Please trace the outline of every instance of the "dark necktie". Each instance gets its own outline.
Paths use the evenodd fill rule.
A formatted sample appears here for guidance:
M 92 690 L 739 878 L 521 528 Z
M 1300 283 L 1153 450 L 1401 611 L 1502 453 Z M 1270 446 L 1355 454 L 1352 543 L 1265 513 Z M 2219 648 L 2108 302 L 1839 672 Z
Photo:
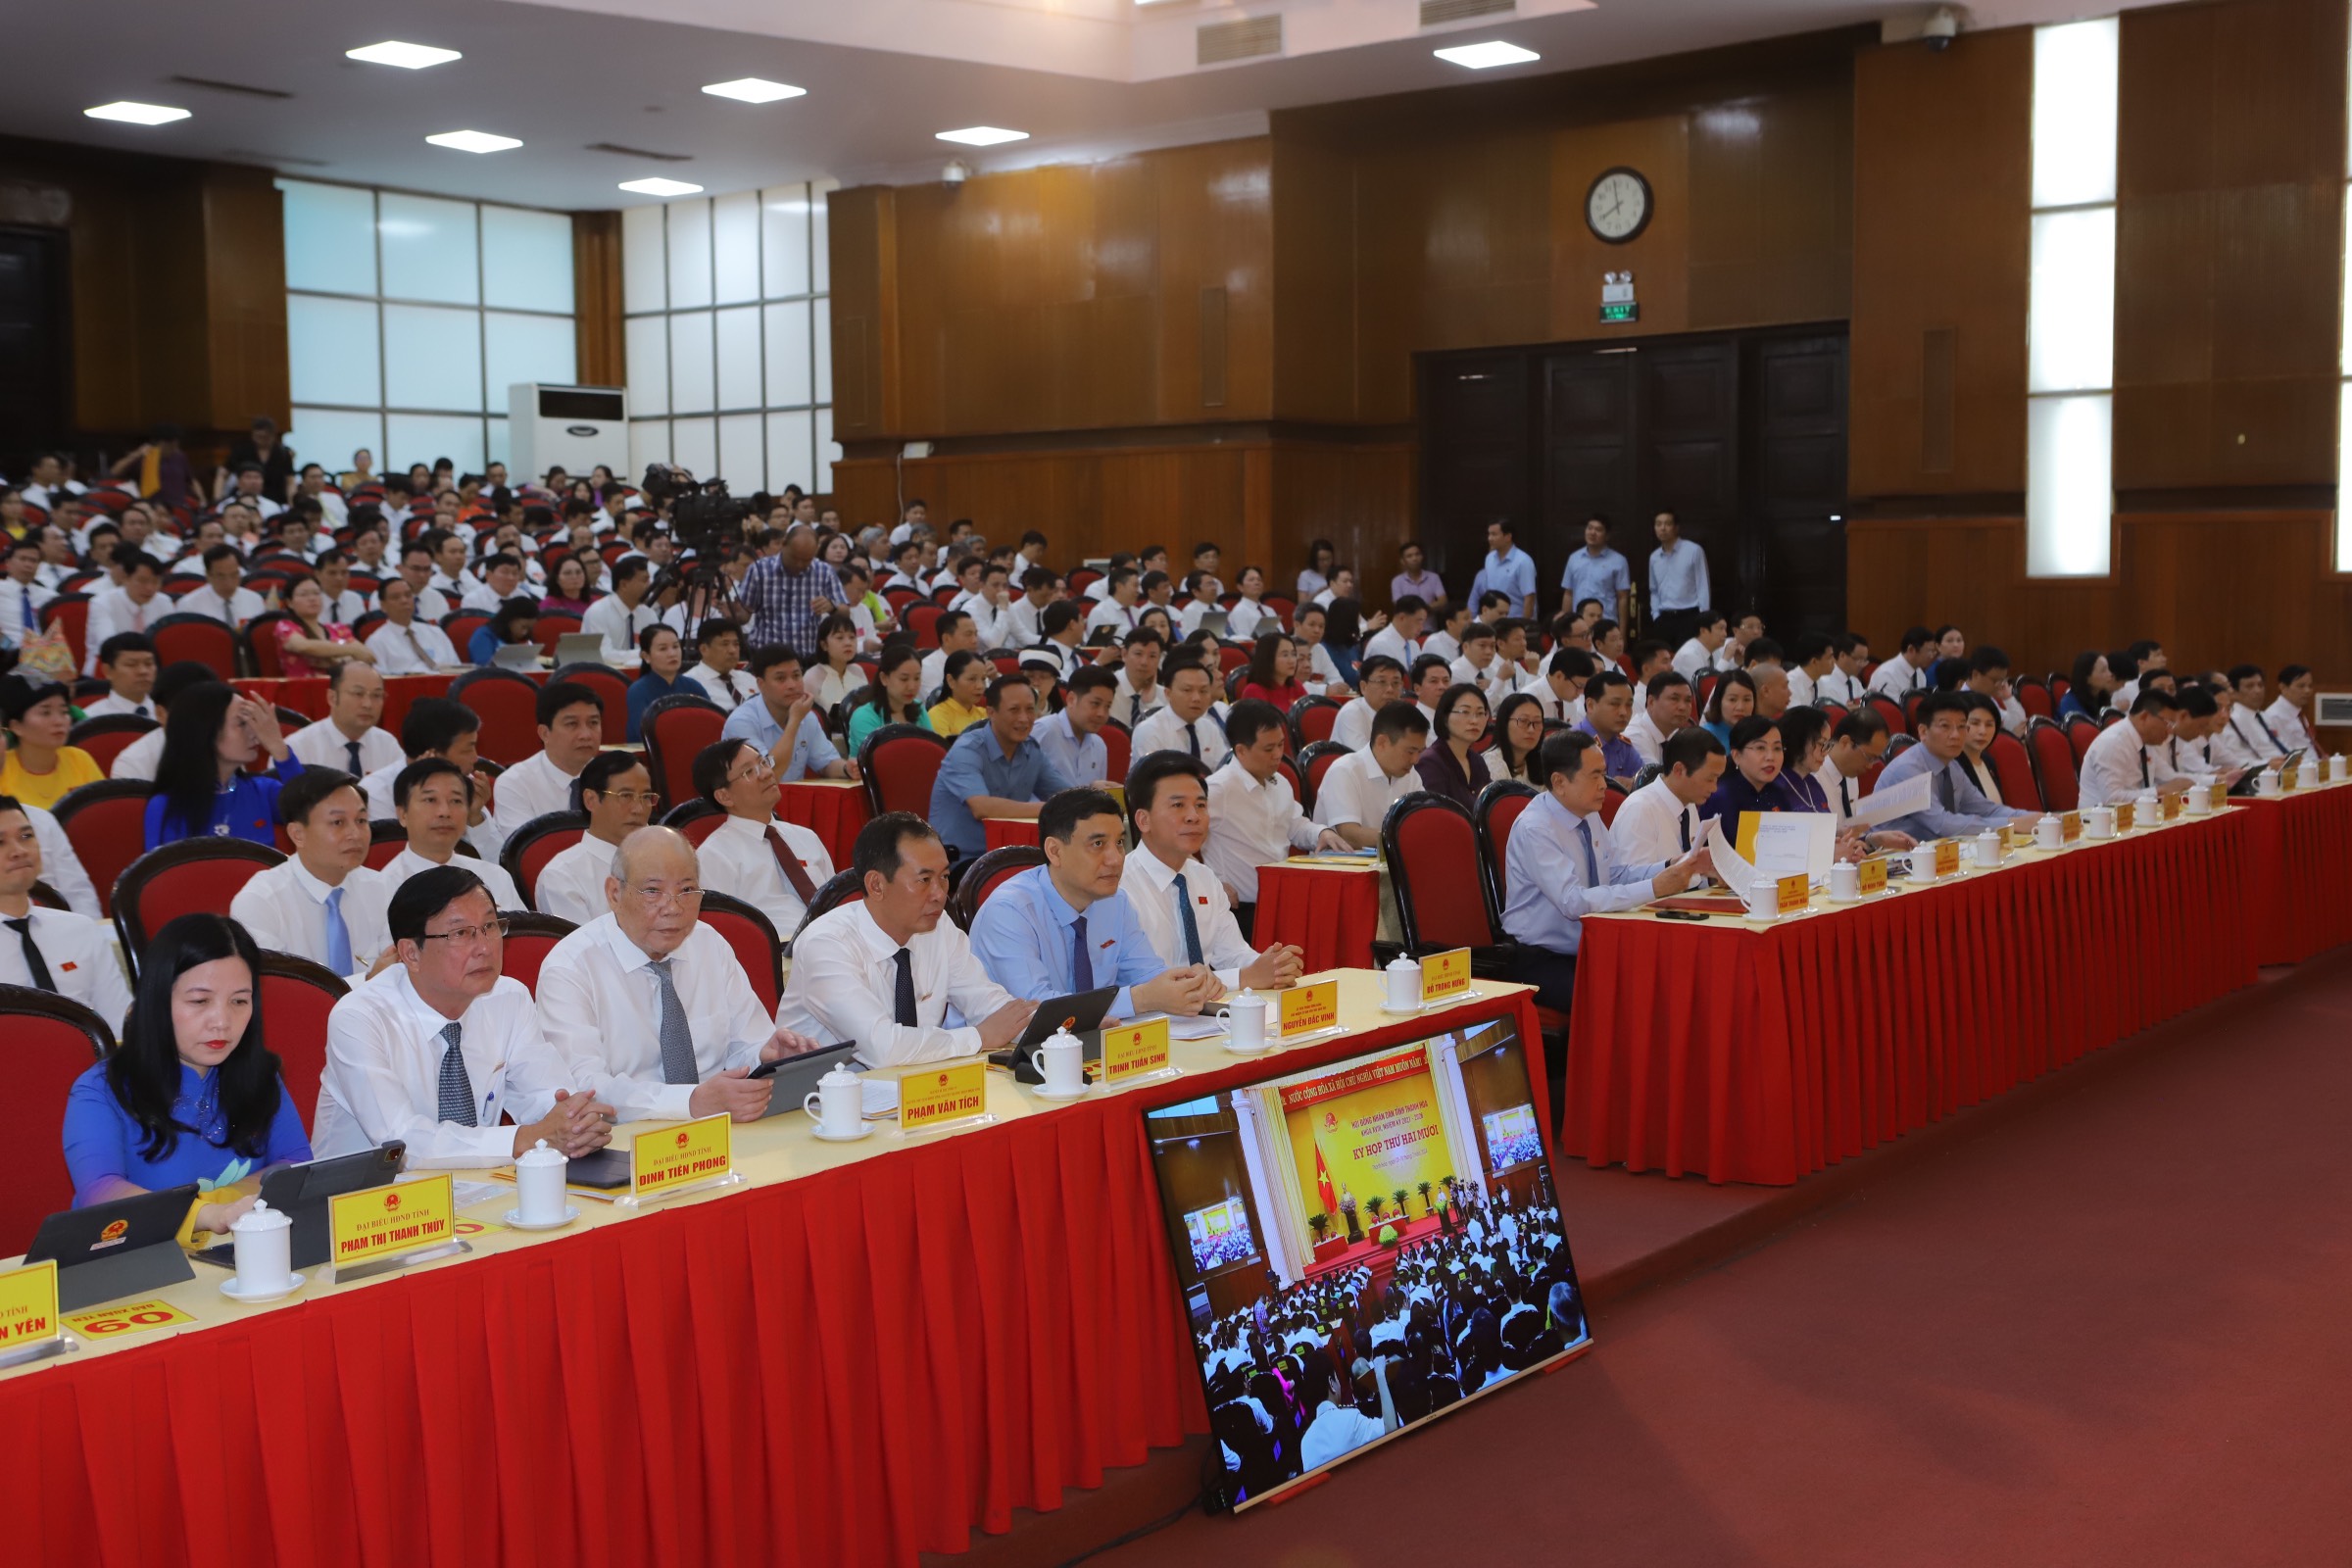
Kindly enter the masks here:
M 440 1065 L 438 1080 L 438 1119 L 468 1127 L 478 1126 L 471 1084 L 461 1051 L 462 1023 L 452 1020 L 439 1033 L 447 1044 Z
M 805 908 L 813 903 L 816 891 L 798 858 L 790 852 L 777 828 L 772 823 L 764 831 L 764 836 L 779 868 Z
M 1682 849 L 1686 854 L 1691 849 L 1689 808 L 1685 808 L 1678 811 L 1678 827 Z
M 1131 732 L 1140 722 L 1143 710 L 1140 693 L 1131 693 L 1130 702 L 1131 706 L 1130 718 L 1128 722 L 1128 727 Z
M 2254 716 L 2258 725 L 2274 747 L 2276 747 L 2283 754 L 2285 749 L 2261 712 L 2256 712 Z
M 1945 812 L 1956 812 L 1956 790 L 1952 775 L 1951 764 L 1946 764 L 1937 774 L 1937 799 Z
M 1189 755 L 1195 760 L 1199 760 L 1201 755 L 1200 748 L 1194 722 L 1185 724 Z
M 2140 781 L 2143 788 L 2147 787 L 2152 783 L 2149 762 L 2145 748 L 2141 747 L 2138 751 Z
M 1598 870 L 1590 818 L 1586 817 L 1578 820 L 1578 830 L 1586 865 L 1589 888 L 1596 889 L 1601 886 L 1600 874 Z
M 33 984 L 38 990 L 55 991 L 52 975 L 30 930 L 30 918 L 26 917 L 5 920 L 7 926 L 17 932 L 22 945 L 24 958 Z
M 1180 872 L 1172 886 L 1176 905 L 1180 916 L 1187 963 L 1194 966 L 1204 962 L 1199 929 L 1187 884 Z
M 1072 928 L 1072 990 L 1074 994 L 1091 991 L 1095 985 L 1088 942 L 1087 919 L 1083 913 L 1074 917 Z
M 349 740 L 344 744 L 349 760 L 349 772 L 356 777 L 364 776 L 365 772 L 362 763 L 362 752 L 361 743 L 356 740 Z
M 429 672 L 434 666 L 436 662 L 428 656 L 412 623 L 403 627 L 404 634 L 418 662 Z
M 909 948 L 900 947 L 894 956 L 896 969 L 894 1005 L 896 1023 L 903 1027 L 916 1027 L 918 1022 L 915 988 L 911 972 L 911 956 Z
M 671 970 L 671 959 L 651 959 L 647 966 L 656 975 L 660 1008 L 658 1035 L 664 1083 L 672 1085 L 696 1085 L 701 1081 L 689 1027 Z
M 1850 796 L 1850 781 L 1840 774 L 1839 785 L 1840 818 L 1850 818 L 1852 814 L 1852 808 Z

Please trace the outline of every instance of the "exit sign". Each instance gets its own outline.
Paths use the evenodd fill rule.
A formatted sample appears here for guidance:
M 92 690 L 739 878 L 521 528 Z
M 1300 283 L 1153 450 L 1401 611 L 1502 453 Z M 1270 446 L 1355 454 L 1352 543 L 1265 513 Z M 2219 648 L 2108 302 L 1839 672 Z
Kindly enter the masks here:
M 1639 309 L 1635 291 L 1633 273 L 1629 270 L 1605 272 L 1599 307 L 1599 321 L 1604 324 L 1618 324 L 1638 322 Z
M 1599 321 L 1604 324 L 1637 322 L 1639 318 L 1639 303 L 1629 302 L 1603 304 L 1599 309 Z

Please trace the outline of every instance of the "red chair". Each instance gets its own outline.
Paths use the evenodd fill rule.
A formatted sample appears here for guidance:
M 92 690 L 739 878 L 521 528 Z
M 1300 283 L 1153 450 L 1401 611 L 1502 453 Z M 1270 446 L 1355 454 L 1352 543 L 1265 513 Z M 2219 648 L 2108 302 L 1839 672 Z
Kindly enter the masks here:
M 938 648 L 937 622 L 944 612 L 941 606 L 926 602 L 910 602 L 901 612 L 902 625 L 912 636 L 916 647 L 927 649 Z
M 114 1048 L 112 1029 L 94 1011 L 69 999 L 31 987 L 0 986 L 0 1019 L 9 1041 L 0 1051 L 16 1114 L 24 1128 L 48 1131 L 62 1125 L 73 1083 Z M 43 1218 L 73 1206 L 74 1189 L 54 1134 L 7 1139 L 0 1154 L 0 1249 L 13 1255 L 26 1249 Z
M 238 675 L 237 636 L 226 624 L 206 615 L 186 612 L 164 615 L 151 626 L 148 634 L 154 643 L 159 666 L 180 662 L 193 662 L 206 665 L 226 682 Z
M 1127 728 L 1116 720 L 1107 720 L 1100 731 L 1105 746 L 1105 778 L 1123 784 L 1130 764 L 1132 750 L 1132 737 Z
M 75 592 L 61 592 L 42 607 L 39 615 L 43 630 L 62 629 L 68 640 L 76 670 L 82 668 L 85 657 L 85 633 L 90 594 Z
M 979 910 L 998 886 L 1022 871 L 1048 862 L 1041 847 L 1030 845 L 1011 845 L 988 851 L 968 863 L 950 900 L 949 912 L 958 927 L 968 931 Z
M 681 833 L 697 848 L 727 819 L 726 811 L 711 801 L 696 796 L 669 809 L 661 819 L 662 825 Z
M 906 607 L 921 600 L 922 596 L 915 590 L 904 587 L 881 589 L 882 596 L 892 615 L 903 623 Z
M 70 744 L 85 752 L 105 771 L 111 773 L 116 759 L 122 751 L 142 735 L 159 727 L 155 721 L 135 714 L 110 714 L 85 720 L 74 726 L 69 735 Z
M 1508 945 L 1485 896 L 1480 875 L 1477 831 L 1470 813 L 1452 801 L 1429 792 L 1414 792 L 1392 806 L 1381 826 L 1381 842 L 1392 878 L 1404 953 L 1415 956 L 1463 948 L 1472 949 L 1474 969 L 1499 976 L 1510 967 Z
M 708 890 L 704 891 L 700 920 L 726 939 L 746 972 L 764 1011 L 772 1017 L 780 1004 L 783 946 L 774 926 L 764 912 L 751 905 L 727 895 Z
M 2079 773 L 2083 758 L 2103 726 L 2092 720 L 2078 714 L 2070 717 L 2067 723 L 2066 734 L 2073 752 L 2076 768 Z
M 1501 909 L 1507 902 L 1507 843 L 1518 816 L 1536 800 L 1540 792 L 1523 780 L 1505 779 L 1490 783 L 1482 790 L 1473 814 L 1486 880 L 1486 891 L 1490 904 L 1490 915 L 1499 930 Z
M 1329 739 L 1343 705 L 1330 698 L 1311 694 L 1293 704 L 1287 714 L 1293 754 L 1302 753 L 1309 746 Z
M 59 801 L 54 813 L 94 887 L 102 914 L 112 915 L 115 883 L 143 851 L 145 810 L 154 790 L 145 780 L 110 780 L 83 785 L 70 792 Z
M 1693 701 L 1696 710 L 1703 713 L 1720 679 L 1720 674 L 1716 672 L 1706 672 L 1701 675 Z
M 1848 710 L 1844 706 L 1831 702 L 1824 702 L 1819 705 L 1828 717 L 1833 730 L 1848 716 Z
M 1600 813 L 1604 825 L 1613 825 L 1614 818 L 1629 793 L 1616 779 L 1608 779 L 1606 783 Z
M 559 612 L 543 612 L 536 617 L 534 623 L 534 639 L 539 645 L 543 654 L 550 659 L 557 657 L 558 644 L 562 637 L 577 633 L 582 625 L 579 616 Z
M 407 830 L 395 819 L 383 819 L 370 822 L 370 846 L 363 862 L 370 869 L 381 870 L 407 847 Z
M 508 767 L 524 760 L 543 749 L 537 730 L 536 707 L 541 685 L 520 672 L 491 666 L 468 670 L 452 682 L 447 695 L 476 713 L 481 720 L 477 742 L 480 754 Z
M 1325 740 L 1305 746 L 1298 755 L 1298 764 L 1304 777 L 1306 792 L 1300 796 L 1302 808 L 1309 798 L 1320 798 L 1322 777 L 1332 764 L 1351 754 L 1350 749 L 1333 741 Z
M 263 952 L 260 989 L 266 1045 L 279 1057 L 281 1076 L 306 1128 L 315 1125 L 317 1103 L 326 1060 L 326 1031 L 328 1012 L 349 990 L 348 983 L 323 965 L 284 953 Z
M 2061 812 L 2075 810 L 2080 803 L 2078 760 L 2064 728 L 2050 719 L 2037 717 L 2030 721 L 2027 742 L 2040 797 L 2047 810 Z
M 1082 566 L 1068 573 L 1066 579 L 1068 594 L 1074 602 L 1083 598 L 1087 589 L 1095 582 L 1102 579 L 1103 573 L 1094 568 Z
M 1237 668 L 1246 668 L 1250 659 L 1252 649 L 1233 643 L 1218 643 L 1220 677 L 1229 677 Z
M 604 663 L 583 662 L 557 667 L 550 678 L 551 682 L 568 681 L 586 685 L 597 691 L 602 702 L 604 731 L 607 744 L 616 744 L 627 735 L 627 693 L 629 682 L 620 672 Z
M 1301 811 L 1311 817 L 1315 798 L 1313 789 L 1302 777 L 1295 760 L 1287 756 L 1278 760 L 1277 768 L 1290 784 L 1295 801 L 1299 805 Z
M 1864 699 L 1881 716 L 1886 723 L 1891 734 L 1906 735 L 1911 733 L 1912 727 L 1903 706 L 1882 694 L 1872 693 Z
M 502 974 L 519 981 L 535 994 L 536 981 L 547 955 L 556 943 L 576 929 L 574 923 L 556 916 L 532 912 L 501 911 L 508 924 L 508 933 L 502 945 Z
M 461 659 L 469 658 L 468 652 L 474 634 L 490 622 L 491 616 L 478 612 L 453 611 L 443 617 L 441 626 Z
M 949 741 L 928 730 L 905 723 L 891 723 L 874 730 L 860 749 L 858 761 L 872 815 L 897 810 L 929 816 L 933 787 L 949 747 Z
M 1901 702 L 1907 728 L 1916 734 L 1919 730 L 1918 711 L 1929 693 L 1923 690 L 1907 693 Z
M 589 819 L 584 813 L 567 811 L 551 812 L 527 821 L 503 845 L 498 862 L 508 874 L 528 906 L 536 910 L 535 882 L 551 859 L 585 837 Z
M 176 841 L 136 857 L 114 885 L 112 916 L 135 977 L 139 960 L 154 934 L 178 915 L 194 912 L 226 914 L 235 896 L 252 876 L 287 858 L 273 848 L 231 837 L 206 837 Z
M 269 611 L 249 621 L 242 632 L 248 663 L 259 678 L 282 678 L 285 672 L 279 653 L 279 647 L 273 628 L 277 622 L 292 620 L 291 616 L 282 612 Z
M 679 692 L 660 698 L 648 706 L 641 719 L 640 738 L 645 747 L 656 789 L 672 808 L 698 798 L 692 779 L 693 760 L 704 748 L 718 740 L 728 712 L 701 694 Z
M 2055 702 L 2046 683 L 2038 677 L 2023 676 L 2012 682 L 2014 696 L 2030 717 L 2049 718 L 2055 715 Z
M 2044 810 L 2044 800 L 2034 773 L 2032 758 L 2024 742 L 2005 730 L 1996 735 L 1987 752 L 2003 804 L 2013 808 L 2037 811 Z

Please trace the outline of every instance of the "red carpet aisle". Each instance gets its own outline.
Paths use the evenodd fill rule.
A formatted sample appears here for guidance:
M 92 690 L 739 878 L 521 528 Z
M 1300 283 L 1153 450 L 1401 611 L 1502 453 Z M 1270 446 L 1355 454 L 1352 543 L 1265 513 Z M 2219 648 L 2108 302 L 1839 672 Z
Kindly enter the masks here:
M 2352 1148 L 2340 1125 L 2352 1089 L 2352 956 L 2337 956 L 2213 1014 L 2206 1025 L 1881 1185 L 1740 1260 L 1601 1313 L 1592 1356 L 1361 1460 L 1297 1500 L 1235 1520 L 1196 1517 L 1098 1560 L 1106 1568 L 1219 1562 L 1343 1568 L 1460 1560 L 1465 1510 L 1475 1508 L 1480 1562 L 1518 1565 L 1822 1568 L 2337 1564 L 2352 1560 L 2352 1520 L 2341 1479 L 2352 1462 L 2352 1321 L 2341 1305 L 2352 1293 Z M 1395 1506 L 1435 1475 L 1454 1478 L 1443 1503 Z

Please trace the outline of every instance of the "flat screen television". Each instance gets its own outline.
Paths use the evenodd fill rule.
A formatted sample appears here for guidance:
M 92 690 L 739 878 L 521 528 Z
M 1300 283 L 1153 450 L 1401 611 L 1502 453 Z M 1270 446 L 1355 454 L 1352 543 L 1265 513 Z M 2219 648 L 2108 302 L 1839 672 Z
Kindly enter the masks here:
M 1510 1018 L 1460 1025 L 1418 1041 L 1286 1073 L 1276 1056 L 1260 1081 L 1146 1113 L 1177 1287 L 1184 1299 L 1229 1501 L 1246 1508 L 1524 1376 L 1591 1348 L 1589 1327 L 1538 1126 L 1522 1045 Z

